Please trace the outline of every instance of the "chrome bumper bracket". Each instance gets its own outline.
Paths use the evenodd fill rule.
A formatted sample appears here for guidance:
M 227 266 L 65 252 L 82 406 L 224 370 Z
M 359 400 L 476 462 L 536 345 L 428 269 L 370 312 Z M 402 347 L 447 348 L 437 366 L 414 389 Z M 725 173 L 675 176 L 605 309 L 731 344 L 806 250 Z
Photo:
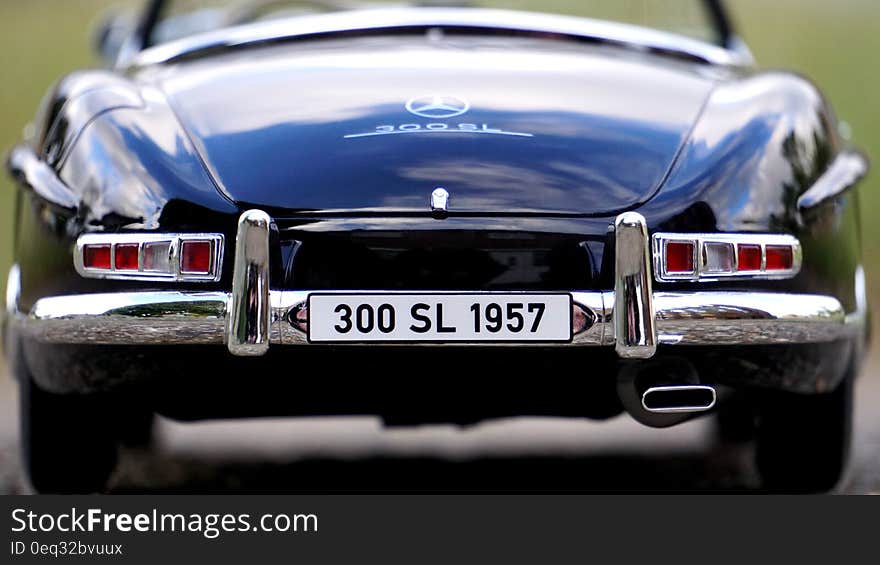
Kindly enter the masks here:
M 228 308 L 227 347 L 232 354 L 242 356 L 257 356 L 265 354 L 269 347 L 271 310 L 269 284 L 270 255 L 269 246 L 269 234 L 271 222 L 269 215 L 260 210 L 249 210 L 241 215 L 238 226 L 233 277 L 233 286 Z
M 649 358 L 654 355 L 657 345 L 657 336 L 652 286 L 651 257 L 646 219 L 636 212 L 628 212 L 619 215 L 615 222 L 615 283 L 613 321 L 616 351 L 621 358 Z

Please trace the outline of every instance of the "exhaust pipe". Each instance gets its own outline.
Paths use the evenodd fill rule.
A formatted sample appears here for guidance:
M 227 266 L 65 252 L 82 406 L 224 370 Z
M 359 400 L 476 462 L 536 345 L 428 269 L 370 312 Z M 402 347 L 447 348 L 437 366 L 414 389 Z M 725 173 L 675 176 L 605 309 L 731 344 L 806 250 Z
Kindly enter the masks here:
M 627 412 L 637 421 L 651 427 L 668 427 L 685 421 L 714 407 L 716 403 L 716 392 L 715 387 L 701 383 L 695 368 L 687 359 L 675 357 L 666 357 L 623 363 L 619 372 L 617 388 L 621 403 Z
M 710 410 L 716 403 L 716 393 L 714 387 L 703 385 L 668 385 L 666 386 L 654 386 L 644 391 L 641 399 L 643 408 L 647 411 L 653 413 L 683 413 L 700 412 Z

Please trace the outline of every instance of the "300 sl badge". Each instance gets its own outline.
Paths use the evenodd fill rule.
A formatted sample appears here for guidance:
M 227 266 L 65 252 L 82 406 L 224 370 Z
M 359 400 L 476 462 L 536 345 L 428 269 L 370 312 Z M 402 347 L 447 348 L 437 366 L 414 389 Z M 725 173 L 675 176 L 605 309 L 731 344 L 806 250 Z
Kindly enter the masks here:
M 486 123 L 461 123 L 451 124 L 444 122 L 435 121 L 427 123 L 415 123 L 385 124 L 377 126 L 373 131 L 345 135 L 344 139 L 349 139 L 399 134 L 426 133 L 446 133 L 498 135 L 529 138 L 534 137 L 532 133 L 513 132 L 491 127 Z M 470 104 L 461 98 L 450 96 L 431 95 L 412 98 L 405 105 L 405 109 L 413 115 L 433 120 L 447 119 L 461 116 L 470 110 Z

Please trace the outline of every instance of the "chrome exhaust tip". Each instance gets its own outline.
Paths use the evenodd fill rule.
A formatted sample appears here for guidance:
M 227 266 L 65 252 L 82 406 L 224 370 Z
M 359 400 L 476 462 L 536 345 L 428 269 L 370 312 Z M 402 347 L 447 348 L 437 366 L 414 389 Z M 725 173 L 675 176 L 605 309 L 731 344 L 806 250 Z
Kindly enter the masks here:
M 714 387 L 705 385 L 675 385 L 671 386 L 657 386 L 646 389 L 642 395 L 641 402 L 644 409 L 649 412 L 662 414 L 703 412 L 711 409 L 716 404 L 716 392 Z

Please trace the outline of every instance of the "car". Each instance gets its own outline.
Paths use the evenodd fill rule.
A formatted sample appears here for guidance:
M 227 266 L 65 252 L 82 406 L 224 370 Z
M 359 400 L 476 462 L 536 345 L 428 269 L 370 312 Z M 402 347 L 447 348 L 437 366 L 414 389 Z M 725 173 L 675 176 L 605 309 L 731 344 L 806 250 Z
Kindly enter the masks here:
M 149 0 L 139 15 L 109 18 L 99 37 L 107 68 L 72 72 L 50 89 L 24 141 L 9 153 L 8 168 L 16 183 L 14 263 L 8 274 L 4 341 L 8 363 L 20 389 L 24 462 L 31 485 L 42 492 L 90 492 L 106 488 L 121 442 L 146 443 L 155 413 L 176 420 L 323 415 L 379 415 L 388 426 L 445 423 L 468 425 L 490 418 L 530 416 L 606 419 L 625 413 L 647 426 L 666 427 L 714 413 L 723 439 L 754 441 L 755 466 L 766 489 L 817 491 L 832 489 L 846 467 L 854 384 L 866 347 L 869 323 L 860 240 L 859 184 L 869 168 L 817 87 L 796 73 L 759 70 L 719 1 L 693 2 L 707 14 L 707 40 L 619 21 L 469 7 L 387 6 L 302 14 L 293 3 L 249 2 L 182 13 L 164 0 Z

